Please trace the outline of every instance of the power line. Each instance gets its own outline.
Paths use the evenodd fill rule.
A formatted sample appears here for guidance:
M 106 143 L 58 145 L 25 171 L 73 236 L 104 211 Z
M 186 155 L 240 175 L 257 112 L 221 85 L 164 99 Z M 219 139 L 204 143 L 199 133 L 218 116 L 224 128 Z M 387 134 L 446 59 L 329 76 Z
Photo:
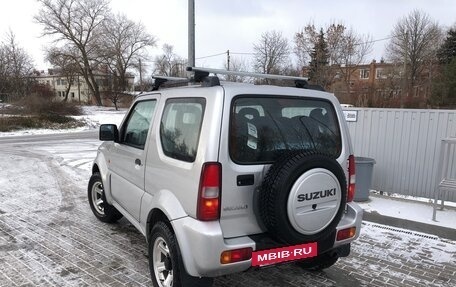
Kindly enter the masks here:
M 253 55 L 256 53 L 241 52 L 230 52 L 231 54 L 242 55 Z
M 227 52 L 226 51 L 224 52 L 212 55 L 205 56 L 196 58 L 197 60 L 202 59 L 213 57 L 224 55 L 226 55 Z
M 393 38 L 398 37 L 396 36 L 391 36 L 383 38 L 382 38 L 355 44 L 356 45 L 360 45 L 374 43 L 392 39 Z M 199 60 L 209 58 L 216 57 L 224 55 L 227 55 L 227 51 L 226 51 L 215 54 L 209 55 L 196 58 L 194 59 Z M 230 52 L 232 51 L 228 52 L 233 55 L 247 55 L 251 56 L 256 54 L 252 52 Z M 150 60 L 145 62 L 150 62 L 156 63 L 157 61 L 152 60 L 153 61 L 151 61 Z
M 394 36 L 389 36 L 391 37 L 387 37 L 364 42 L 355 44 L 356 45 L 360 45 L 373 43 L 388 40 L 396 37 Z M 196 58 L 197 59 L 202 59 L 219 56 L 228 54 L 227 53 L 226 51 L 217 54 L 200 57 Z M 250 52 L 231 52 L 230 50 L 230 54 L 237 55 L 253 55 L 256 53 Z
M 360 45 L 373 43 L 387 40 L 397 37 L 395 36 L 391 36 L 389 37 L 378 39 L 373 40 L 361 43 L 357 43 L 356 45 Z

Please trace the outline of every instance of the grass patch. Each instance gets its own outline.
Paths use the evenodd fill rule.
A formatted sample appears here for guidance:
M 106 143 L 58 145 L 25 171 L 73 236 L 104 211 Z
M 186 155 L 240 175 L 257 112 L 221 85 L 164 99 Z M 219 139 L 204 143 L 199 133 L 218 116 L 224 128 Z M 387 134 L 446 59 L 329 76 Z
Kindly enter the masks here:
M 73 118 L 52 113 L 48 113 L 37 116 L 8 116 L 0 117 L 0 132 L 8 132 L 25 129 L 68 129 L 73 128 L 80 127 L 86 124 Z

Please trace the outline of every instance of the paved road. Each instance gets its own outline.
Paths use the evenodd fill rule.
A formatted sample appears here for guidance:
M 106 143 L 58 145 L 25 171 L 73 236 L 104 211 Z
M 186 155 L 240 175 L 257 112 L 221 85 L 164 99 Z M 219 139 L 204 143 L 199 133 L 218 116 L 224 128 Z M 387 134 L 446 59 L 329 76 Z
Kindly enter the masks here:
M 125 219 L 114 225 L 101 223 L 92 215 L 86 199 L 86 190 L 91 160 L 99 143 L 94 132 L 81 134 L 26 137 L 12 139 L 0 138 L 0 286 L 151 286 L 148 268 L 148 258 L 145 239 Z M 334 266 L 323 272 L 314 273 L 303 271 L 293 263 L 221 277 L 215 280 L 214 287 L 229 286 L 409 286 L 456 286 L 456 242 L 365 222 L 361 237 L 353 244 L 351 256 L 341 260 Z
M 0 137 L 0 144 L 14 144 L 35 143 L 41 143 L 39 142 L 47 143 L 51 143 L 56 141 L 69 140 L 81 140 L 90 139 L 94 140 L 98 139 L 98 130 L 89 130 L 87 131 L 78 132 L 72 133 L 61 133 L 53 134 L 31 135 L 18 136 L 6 137 Z

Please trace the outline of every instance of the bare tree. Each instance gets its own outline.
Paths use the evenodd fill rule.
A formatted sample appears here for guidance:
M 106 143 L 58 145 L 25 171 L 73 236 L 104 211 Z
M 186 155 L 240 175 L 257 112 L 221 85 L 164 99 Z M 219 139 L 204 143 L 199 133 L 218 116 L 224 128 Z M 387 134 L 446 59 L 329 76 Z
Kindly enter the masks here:
M 268 74 L 275 73 L 281 73 L 283 69 L 287 65 L 289 61 L 290 49 L 288 41 L 282 34 L 281 32 L 274 31 L 270 31 L 262 34 L 260 40 L 254 44 L 254 61 L 253 65 L 255 71 L 262 73 Z
M 67 48 L 58 48 L 54 47 L 47 50 L 46 53 L 46 59 L 53 67 L 57 69 L 57 72 L 65 78 L 66 82 L 66 87 L 64 99 L 63 101 L 67 101 L 70 90 L 79 72 L 79 68 L 78 64 L 74 59 L 74 53 Z
M 128 85 L 127 76 L 127 71 L 137 66 L 137 61 L 147 59 L 147 48 L 152 47 L 156 45 L 156 38 L 147 33 L 145 27 L 141 23 L 137 23 L 127 18 L 124 14 L 110 16 L 107 20 L 102 23 L 102 29 L 98 44 L 101 58 L 107 66 L 112 74 L 116 76 L 117 88 L 121 91 L 125 91 Z
M 10 31 L 6 36 L 6 40 L 0 43 L 0 94 L 8 94 L 14 98 L 25 96 L 30 85 L 30 80 L 29 76 L 33 68 L 33 60 L 25 50 L 19 46 L 16 40 L 15 35 L 12 31 Z
M 107 99 L 112 102 L 116 110 L 118 110 L 118 105 L 126 99 L 130 102 L 132 98 L 130 94 L 126 93 L 124 88 L 123 90 L 120 85 L 124 85 L 121 81 L 121 77 L 118 76 L 115 71 L 109 75 L 108 85 L 107 90 L 105 95 L 105 99 Z
M 443 32 L 441 27 L 429 17 L 429 15 L 419 10 L 413 10 L 410 14 L 398 21 L 394 27 L 391 35 L 391 39 L 387 46 L 387 56 L 391 61 L 404 63 L 406 60 L 406 76 L 407 82 L 405 86 L 406 89 L 415 85 L 423 70 L 435 60 L 438 49 L 443 39 Z
M 155 65 L 154 74 L 165 76 L 180 77 L 186 77 L 186 63 L 187 61 L 176 54 L 172 45 L 164 44 L 162 48 L 163 54 L 155 57 Z
M 352 28 L 348 29 L 344 26 L 340 24 L 332 24 L 328 29 L 328 44 L 330 48 L 330 61 L 338 67 L 338 72 L 340 76 L 345 84 L 347 94 L 350 95 L 351 86 L 350 82 L 353 75 L 358 68 L 358 66 L 366 61 L 367 57 L 371 52 L 373 43 L 371 35 L 358 35 Z
M 294 52 L 298 59 L 298 64 L 302 67 L 307 66 L 314 48 L 318 42 L 318 38 L 319 34 L 314 24 L 309 23 L 299 32 L 296 33 L 294 37 Z
M 68 47 L 75 48 L 78 53 L 76 57 L 80 72 L 85 80 L 98 105 L 102 105 L 99 87 L 95 79 L 95 74 L 98 68 L 97 63 L 98 51 L 96 43 L 96 37 L 99 29 L 102 29 L 102 24 L 106 19 L 109 14 L 109 0 L 36 0 L 41 4 L 41 8 L 37 15 L 34 17 L 37 22 L 43 26 L 43 35 L 53 37 L 54 41 Z
M 228 70 L 228 64 L 226 61 L 224 64 L 224 68 L 227 70 L 239 72 L 247 72 L 248 70 L 248 64 L 246 60 L 244 58 L 240 57 L 235 57 L 231 56 L 230 59 L 230 66 Z M 226 81 L 235 82 L 249 82 L 250 80 L 249 78 L 245 76 L 229 75 L 225 75 L 225 79 Z
M 356 70 L 356 66 L 364 62 L 371 51 L 373 43 L 371 36 L 357 34 L 352 28 L 348 29 L 344 24 L 333 22 L 323 30 L 329 56 L 329 62 L 326 64 L 332 68 L 322 69 L 320 76 L 320 81 L 327 86 L 333 83 L 335 79 L 342 79 L 344 84 L 345 90 L 349 95 L 350 89 L 350 79 Z M 309 23 L 299 32 L 295 34 L 295 46 L 294 51 L 298 58 L 301 67 L 306 67 L 311 56 L 314 51 L 314 47 L 318 46 L 321 36 L 317 29 L 314 25 Z

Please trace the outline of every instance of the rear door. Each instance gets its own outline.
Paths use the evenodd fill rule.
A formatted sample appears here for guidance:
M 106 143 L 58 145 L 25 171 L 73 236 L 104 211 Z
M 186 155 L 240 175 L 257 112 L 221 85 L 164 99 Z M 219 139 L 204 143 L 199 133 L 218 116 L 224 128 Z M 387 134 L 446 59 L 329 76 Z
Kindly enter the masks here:
M 230 115 L 229 126 L 225 126 L 223 133 L 227 135 L 228 140 L 221 143 L 220 161 L 228 164 L 223 164 L 222 191 L 221 224 L 225 237 L 232 237 L 263 232 L 259 220 L 257 204 L 258 189 L 261 185 L 269 167 L 279 158 L 290 151 L 299 150 L 313 150 L 333 155 L 336 159 L 340 154 L 342 145 L 339 126 L 336 113 L 333 105 L 329 100 L 307 98 L 300 96 L 274 95 L 255 95 L 247 94 L 234 97 L 229 108 L 225 113 Z
M 113 199 L 126 211 L 135 219 L 139 221 L 140 207 L 141 199 L 144 193 L 144 168 L 146 159 L 147 147 L 147 141 L 154 116 L 158 98 L 153 98 L 136 102 L 130 111 L 128 116 L 120 131 L 120 139 L 119 143 L 114 144 L 109 165 L 112 173 L 111 178 L 111 191 Z

